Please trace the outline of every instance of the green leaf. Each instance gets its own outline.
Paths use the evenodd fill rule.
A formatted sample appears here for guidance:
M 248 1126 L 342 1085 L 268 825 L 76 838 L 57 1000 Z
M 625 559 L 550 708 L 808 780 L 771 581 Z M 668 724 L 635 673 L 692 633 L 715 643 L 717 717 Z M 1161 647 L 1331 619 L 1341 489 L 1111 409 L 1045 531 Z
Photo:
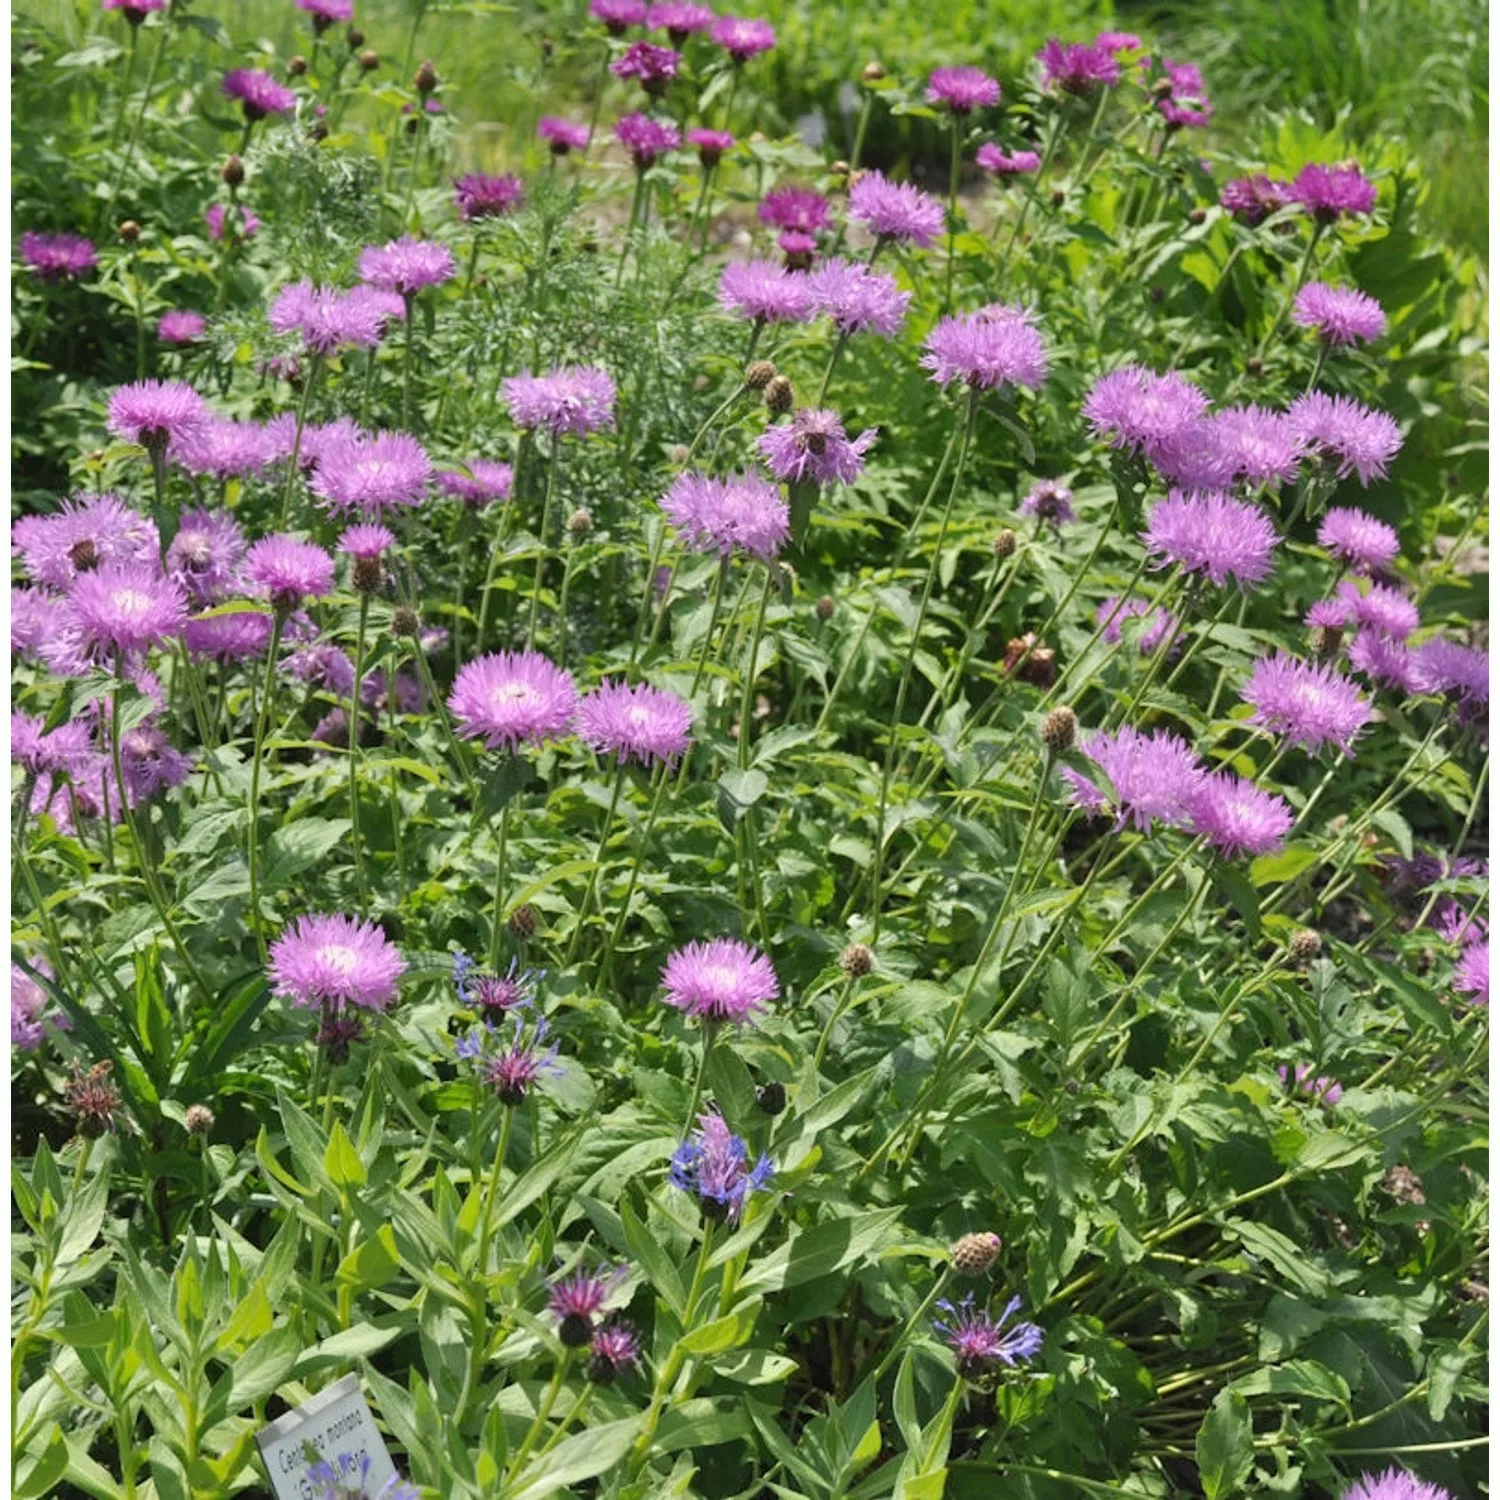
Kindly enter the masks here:
M 358 1152 L 349 1138 L 341 1121 L 335 1121 L 324 1157 L 324 1163 L 330 1182 L 341 1192 L 362 1186 L 366 1180 L 366 1170 Z
M 749 809 L 755 805 L 768 789 L 769 779 L 765 772 L 754 768 L 746 770 L 733 769 L 723 772 L 718 781 L 718 814 L 722 825 L 727 829 L 732 829 Z
M 349 819 L 303 818 L 274 832 L 266 845 L 262 888 L 269 891 L 282 888 L 317 863 L 333 848 L 346 839 L 352 825 Z
M 709 1355 L 740 1346 L 751 1336 L 761 1307 L 761 1298 L 755 1297 L 732 1313 L 693 1330 L 680 1340 L 683 1350 L 696 1355 Z
M 16 1478 L 11 1491 L 16 1500 L 25 1500 L 44 1495 L 54 1487 L 67 1471 L 69 1459 L 67 1443 L 61 1428 L 55 1421 L 50 1428 L 45 1446 L 37 1453 L 38 1444 L 34 1441 L 27 1445 L 27 1455 L 22 1456 L 16 1470 Z
M 1239 913 L 1245 924 L 1247 942 L 1259 945 L 1262 930 L 1259 900 L 1254 882 L 1235 866 L 1223 861 L 1217 861 L 1213 869 L 1212 882 L 1227 898 Z
M 680 1276 L 657 1238 L 651 1234 L 636 1214 L 628 1197 L 621 1197 L 619 1216 L 624 1235 L 634 1257 L 659 1295 L 674 1314 L 681 1318 L 685 1311 L 686 1295 Z
M 1292 845 L 1276 853 L 1262 856 L 1251 861 L 1249 868 L 1250 881 L 1256 888 L 1287 883 L 1318 863 L 1320 857 L 1316 851 L 1304 845 Z
M 1348 1383 L 1334 1371 L 1312 1360 L 1296 1360 L 1280 1365 L 1262 1368 L 1232 1382 L 1228 1389 L 1245 1397 L 1262 1396 L 1299 1397 L 1334 1402 L 1347 1407 L 1351 1398 Z
M 392 1229 L 389 1224 L 382 1224 L 376 1234 L 364 1240 L 346 1256 L 337 1269 L 337 1281 L 358 1291 L 372 1290 L 385 1284 L 395 1276 L 400 1268 L 400 1260 Z
M 588 1428 L 566 1439 L 545 1456 L 534 1458 L 516 1486 L 507 1492 L 508 1500 L 540 1500 L 568 1486 L 592 1479 L 614 1467 L 625 1457 L 636 1437 L 641 1418 L 637 1415 L 626 1419 Z
M 857 1260 L 865 1259 L 887 1235 L 899 1218 L 902 1210 L 898 1207 L 841 1219 L 796 1234 L 789 1242 L 750 1266 L 740 1284 L 742 1290 L 785 1290 L 822 1276 L 830 1275 Z
M 1200 1482 L 1207 1500 L 1215 1500 L 1239 1494 L 1241 1486 L 1250 1473 L 1254 1460 L 1253 1433 L 1249 1405 L 1243 1396 L 1230 1387 L 1219 1391 L 1198 1432 L 1196 1446 Z

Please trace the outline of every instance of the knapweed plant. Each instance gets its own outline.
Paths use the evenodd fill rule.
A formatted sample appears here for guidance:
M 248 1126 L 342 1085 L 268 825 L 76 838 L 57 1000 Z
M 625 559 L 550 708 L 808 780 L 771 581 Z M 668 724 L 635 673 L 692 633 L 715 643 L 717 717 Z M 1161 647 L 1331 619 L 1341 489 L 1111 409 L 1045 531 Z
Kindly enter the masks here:
M 13 1495 L 186 1500 L 267 1492 L 255 1431 L 355 1371 L 400 1473 L 387 1496 L 808 1497 L 1302 1496 L 1397 1500 L 1478 1494 L 1485 1461 L 1488 686 L 1482 348 L 1469 267 L 1426 237 L 1422 182 L 1397 143 L 1361 155 L 1301 118 L 1217 120 L 1211 76 L 1127 32 L 1036 34 L 1025 67 L 1000 71 L 977 36 L 927 77 L 890 55 L 850 80 L 851 138 L 783 135 L 774 20 L 674 0 L 467 6 L 113 0 L 43 9 L 14 22 L 12 801 Z M 494 97 L 453 87 L 424 27 L 461 12 L 493 62 Z M 325 1498 L 362 1494 L 369 1453 L 323 1452 L 308 1485 Z M 863 149 L 906 114 L 936 143 L 923 171 Z M 526 150 L 496 161 L 475 125 L 499 115 Z

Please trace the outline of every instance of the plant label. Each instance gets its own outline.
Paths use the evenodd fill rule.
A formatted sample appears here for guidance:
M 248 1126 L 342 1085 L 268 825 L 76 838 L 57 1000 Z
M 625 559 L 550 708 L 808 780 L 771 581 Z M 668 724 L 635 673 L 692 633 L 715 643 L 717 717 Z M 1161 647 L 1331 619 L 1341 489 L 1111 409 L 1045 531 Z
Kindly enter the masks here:
M 256 1434 L 256 1440 L 277 1500 L 313 1500 L 325 1490 L 309 1474 L 316 1461 L 326 1461 L 349 1487 L 374 1494 L 397 1473 L 362 1390 L 358 1373 L 350 1373 L 318 1393 L 302 1406 L 279 1417 Z

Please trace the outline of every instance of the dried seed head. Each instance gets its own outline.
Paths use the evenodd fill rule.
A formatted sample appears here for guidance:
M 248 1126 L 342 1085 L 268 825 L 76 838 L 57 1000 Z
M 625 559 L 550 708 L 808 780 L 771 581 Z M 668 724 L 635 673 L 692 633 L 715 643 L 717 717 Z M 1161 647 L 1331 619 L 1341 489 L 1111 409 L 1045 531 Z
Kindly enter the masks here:
M 992 544 L 993 552 L 996 558 L 1001 560 L 1008 559 L 1016 551 L 1018 539 L 1016 532 L 1008 527 L 998 532 L 993 539 Z
M 417 611 L 407 606 L 399 606 L 393 610 L 391 623 L 392 633 L 399 637 L 415 638 L 420 634 L 421 622 Z
M 121 241 L 127 244 L 134 244 L 139 238 L 141 231 L 141 227 L 136 221 L 128 219 L 119 224 L 118 234 Z
M 120 1093 L 108 1078 L 113 1066 L 111 1060 L 106 1059 L 96 1063 L 85 1072 L 74 1061 L 72 1077 L 64 1091 L 65 1101 L 75 1117 L 80 1133 L 97 1137 L 113 1127 L 115 1113 L 120 1104 Z
M 1382 1188 L 1400 1203 L 1410 1206 L 1426 1205 L 1425 1193 L 1420 1177 L 1408 1167 L 1400 1163 L 1390 1166 L 1381 1183 Z
M 746 386 L 753 390 L 763 391 L 778 374 L 775 365 L 767 360 L 758 360 L 750 363 L 745 369 L 744 378 Z
M 1016 672 L 1022 680 L 1044 689 L 1051 687 L 1056 677 L 1056 665 L 1055 652 L 1032 633 L 1027 632 L 1024 636 L 1010 640 L 1007 644 L 1003 665 L 1006 674 Z
M 840 955 L 839 964 L 844 974 L 851 980 L 870 974 L 874 966 L 874 956 L 870 947 L 863 943 L 855 942 L 848 945 Z
M 220 175 L 221 179 L 226 185 L 234 187 L 243 183 L 245 177 L 244 166 L 239 156 L 231 155 L 226 160 L 221 168 Z
M 567 530 L 575 537 L 582 537 L 587 535 L 593 527 L 593 518 L 591 513 L 586 507 L 578 507 L 569 517 L 567 523 Z
M 1319 626 L 1313 628 L 1310 635 L 1310 643 L 1314 654 L 1321 658 L 1330 659 L 1336 658 L 1342 648 L 1343 628 L 1335 626 Z
M 1293 933 L 1288 943 L 1288 951 L 1293 963 L 1303 967 L 1318 957 L 1322 947 L 1320 935 L 1312 929 L 1302 929 Z
M 835 611 L 835 602 L 832 596 L 825 594 L 817 600 L 815 608 L 817 616 L 820 620 L 825 622 L 830 619 Z
M 524 941 L 534 937 L 538 929 L 538 920 L 534 908 L 528 904 L 522 904 L 512 910 L 507 920 L 507 927 L 510 935 L 519 941 Z
M 365 49 L 360 52 L 358 56 L 359 65 L 363 71 L 370 72 L 380 67 L 380 55 L 373 49 Z
M 300 55 L 296 55 L 288 60 L 287 69 L 289 76 L 298 77 L 306 74 L 308 67 L 308 62 L 306 58 Z
M 187 1107 L 184 1113 L 184 1121 L 186 1128 L 191 1135 L 198 1137 L 206 1137 L 211 1131 L 215 1123 L 214 1113 L 208 1106 L 201 1103 L 195 1103 Z
M 383 581 L 383 569 L 379 557 L 361 556 L 354 559 L 352 569 L 352 581 L 355 589 L 362 594 L 373 594 L 379 590 Z
M 691 451 L 688 445 L 679 443 L 671 446 L 668 450 L 668 459 L 670 463 L 677 467 L 685 466 L 691 455 Z
M 1050 755 L 1059 755 L 1071 749 L 1076 740 L 1078 726 L 1075 713 L 1070 707 L 1061 706 L 1052 710 L 1043 718 L 1039 735 Z
M 990 1269 L 999 1254 L 1001 1243 L 999 1235 L 991 1232 L 965 1234 L 954 1243 L 950 1252 L 953 1269 L 961 1275 L 971 1277 L 980 1276 Z
M 781 415 L 790 411 L 794 403 L 794 389 L 788 377 L 778 374 L 765 386 L 764 397 L 766 406 L 773 414 Z
M 886 78 L 887 72 L 883 65 L 877 60 L 872 60 L 864 68 L 861 75 L 863 83 L 870 84 L 881 81 Z
M 431 94 L 436 88 L 438 83 L 438 75 L 432 61 L 428 59 L 423 61 L 414 76 L 413 82 L 418 93 L 424 96 Z
M 781 1082 L 774 1080 L 756 1088 L 757 1106 L 768 1116 L 774 1117 L 784 1112 L 786 1105 L 786 1090 Z
M 351 25 L 346 34 L 346 40 L 351 50 L 356 50 L 363 46 L 366 39 L 365 32 Z

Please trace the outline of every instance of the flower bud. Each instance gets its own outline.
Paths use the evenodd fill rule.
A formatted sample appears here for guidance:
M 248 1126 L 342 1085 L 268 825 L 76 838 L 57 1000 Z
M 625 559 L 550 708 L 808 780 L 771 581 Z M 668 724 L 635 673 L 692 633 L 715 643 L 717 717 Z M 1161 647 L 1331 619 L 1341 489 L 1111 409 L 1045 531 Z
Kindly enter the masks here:
M 1043 718 L 1040 730 L 1040 737 L 1049 754 L 1055 756 L 1070 750 L 1076 741 L 1078 724 L 1075 713 L 1070 707 L 1061 706 L 1052 710 Z
M 391 623 L 392 633 L 399 637 L 416 638 L 420 635 L 421 623 L 417 611 L 407 606 L 399 606 L 393 610 Z
M 75 571 L 80 573 L 92 571 L 99 566 L 100 558 L 96 543 L 92 538 L 84 537 L 75 542 L 68 552 L 68 557 Z
M 1164 301 L 1165 295 L 1164 289 L 1158 285 L 1151 285 L 1148 290 L 1148 299 L 1152 305 L 1159 305 Z
M 127 244 L 134 244 L 139 238 L 141 231 L 140 225 L 136 221 L 127 219 L 119 225 L 118 234 L 121 241 Z
M 746 386 L 753 390 L 763 391 L 778 374 L 775 365 L 767 360 L 758 360 L 750 363 L 745 369 L 744 378 Z
M 201 1103 L 195 1103 L 188 1106 L 184 1113 L 184 1122 L 189 1134 L 198 1137 L 206 1137 L 211 1131 L 215 1123 L 214 1113 L 209 1107 Z
M 587 535 L 593 526 L 593 518 L 591 513 L 587 508 L 579 507 L 569 517 L 567 523 L 567 529 L 576 539 Z
M 758 1087 L 756 1091 L 757 1103 L 762 1112 L 771 1117 L 779 1116 L 786 1108 L 786 1089 L 780 1081 L 772 1081 Z
M 818 619 L 825 622 L 831 618 L 835 611 L 835 602 L 831 595 L 824 594 L 817 600 L 815 608 Z
M 794 391 L 790 380 L 782 375 L 777 375 L 765 386 L 764 399 L 767 407 L 774 415 L 782 415 L 791 411 L 794 403 Z
M 1061 207 L 1065 201 L 1066 195 L 1061 189 L 1052 191 L 1050 198 L 1051 206 L 1055 208 Z
M 864 83 L 871 84 L 884 80 L 888 74 L 879 60 L 872 60 L 863 68 L 861 76 Z
M 365 32 L 351 25 L 346 34 L 346 40 L 351 50 L 357 50 L 362 47 L 366 39 Z
M 1288 943 L 1288 953 L 1293 962 L 1299 966 L 1304 966 L 1318 957 L 1322 947 L 1320 935 L 1312 929 L 1302 929 L 1293 933 Z
M 668 451 L 668 459 L 671 464 L 678 467 L 684 466 L 692 454 L 688 445 L 679 443 L 671 446 Z
M 1056 677 L 1055 652 L 1032 633 L 1008 641 L 1002 666 L 1007 674 L 1017 670 L 1022 680 L 1043 689 L 1051 687 Z
M 330 129 L 326 122 L 320 120 L 311 127 L 309 134 L 311 139 L 319 142 L 327 139 L 330 133 Z
M 239 156 L 231 155 L 225 161 L 220 172 L 221 179 L 227 186 L 234 187 L 244 182 L 245 174 L 243 164 Z
M 1201 207 L 1197 207 L 1189 212 L 1188 217 L 1190 224 L 1196 225 L 1200 225 L 1204 223 L 1207 217 L 1206 210 Z
M 430 94 L 436 89 L 438 82 L 438 75 L 432 62 L 429 58 L 422 63 L 414 76 L 413 83 L 418 93 L 424 97 Z
M 847 178 L 851 171 L 850 163 L 842 158 L 832 163 L 829 169 L 829 174 L 835 178 Z
M 523 903 L 512 910 L 507 920 L 507 928 L 511 936 L 519 941 L 525 941 L 535 936 L 538 929 L 538 920 L 534 907 Z
M 309 66 L 306 58 L 300 55 L 296 55 L 288 60 L 287 67 L 288 74 L 293 77 L 299 77 L 305 75 Z
M 1251 356 L 1246 363 L 1246 372 L 1252 376 L 1260 376 L 1264 370 L 1264 365 L 1263 360 L 1256 356 Z
M 358 63 L 362 70 L 368 72 L 374 71 L 380 64 L 380 55 L 373 49 L 364 49 L 358 55 Z
M 992 549 L 996 558 L 1002 560 L 1007 559 L 1015 553 L 1018 541 L 1016 532 L 1008 527 L 998 532 L 992 540 Z
M 993 1232 L 965 1234 L 954 1243 L 950 1250 L 952 1268 L 962 1276 L 976 1277 L 988 1271 L 998 1256 L 1001 1246 L 1001 1238 Z
M 839 964 L 846 977 L 852 980 L 868 975 L 874 967 L 874 955 L 869 946 L 858 941 L 848 945 L 840 955 Z

